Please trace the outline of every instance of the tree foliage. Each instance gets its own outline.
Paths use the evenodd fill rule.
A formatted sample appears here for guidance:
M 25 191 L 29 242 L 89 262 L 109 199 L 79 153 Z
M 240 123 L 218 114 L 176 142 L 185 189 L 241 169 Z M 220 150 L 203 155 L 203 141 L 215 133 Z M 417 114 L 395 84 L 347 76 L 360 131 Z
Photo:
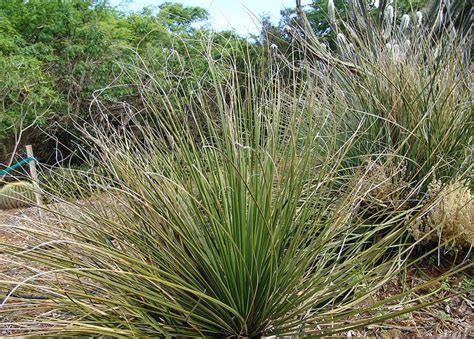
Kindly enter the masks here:
M 32 123 L 54 134 L 63 133 L 84 119 L 88 119 L 95 93 L 102 93 L 102 103 L 108 102 L 107 106 L 99 109 L 113 112 L 115 107 L 122 105 L 124 100 L 133 104 L 137 91 L 124 83 L 122 64 L 142 62 L 156 70 L 162 67 L 193 67 L 205 71 L 205 67 L 200 67 L 192 54 L 206 47 L 198 43 L 204 34 L 215 40 L 238 39 L 225 33 L 213 36 L 207 29 L 196 24 L 207 20 L 208 12 L 200 7 L 188 7 L 174 3 L 164 3 L 156 8 L 147 8 L 139 13 L 123 14 L 103 1 L 82 0 L 60 1 L 38 0 L 25 1 L 14 0 L 0 2 L 0 75 L 2 79 L 0 117 L 0 139 L 4 140 L 16 129 L 22 128 Z

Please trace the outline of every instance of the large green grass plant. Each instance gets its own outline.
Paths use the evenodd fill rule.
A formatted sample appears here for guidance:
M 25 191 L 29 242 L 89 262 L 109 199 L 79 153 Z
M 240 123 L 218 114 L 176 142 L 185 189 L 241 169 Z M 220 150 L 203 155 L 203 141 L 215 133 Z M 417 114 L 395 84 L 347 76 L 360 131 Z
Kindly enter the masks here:
M 354 216 L 361 199 L 366 193 L 360 184 L 340 192 L 341 168 L 353 146 L 350 140 L 336 150 L 332 147 L 334 136 L 325 135 L 327 84 L 296 66 L 286 69 L 268 55 L 246 61 L 245 67 L 237 69 L 231 58 L 217 62 L 209 55 L 203 55 L 208 65 L 208 73 L 195 81 L 193 90 L 184 92 L 179 86 L 168 87 L 143 65 L 128 65 L 128 75 L 135 81 L 144 101 L 146 111 L 131 118 L 132 129 L 106 124 L 87 126 L 82 131 L 95 150 L 91 156 L 108 174 L 96 180 L 96 186 L 108 192 L 106 197 L 86 204 L 65 202 L 62 209 L 51 211 L 62 220 L 56 227 L 50 223 L 46 231 L 28 230 L 38 244 L 30 250 L 5 248 L 19 263 L 25 260 L 41 264 L 35 274 L 17 285 L 14 280 L 1 282 L 12 289 L 1 305 L 0 311 L 25 307 L 56 310 L 35 318 L 40 325 L 34 332 L 126 336 L 192 336 L 257 337 L 264 335 L 329 335 L 393 317 L 424 305 L 409 306 L 392 312 L 381 306 L 406 296 L 409 292 L 374 303 L 362 303 L 403 268 L 413 247 L 406 244 L 406 228 L 424 214 L 424 206 L 391 213 L 369 223 Z M 33 290 L 44 299 L 16 300 L 23 289 Z M 32 323 L 27 313 L 16 325 Z
M 315 35 L 307 34 L 304 39 L 300 39 L 301 45 L 308 55 L 307 60 L 319 75 L 333 79 L 328 91 L 332 97 L 328 102 L 328 110 L 334 116 L 332 129 L 327 132 L 339 135 L 339 142 L 333 145 L 338 148 L 350 139 L 352 144 L 348 159 L 353 166 L 363 165 L 368 155 L 372 161 L 387 153 L 406 168 L 402 177 L 407 181 L 421 182 L 430 175 L 446 182 L 465 175 L 472 167 L 472 141 L 473 129 L 470 42 L 470 31 L 457 29 L 460 20 L 468 17 L 462 16 L 457 21 L 448 15 L 455 10 L 447 5 L 445 17 L 442 13 L 444 7 L 432 9 L 441 13 L 442 22 L 433 22 L 432 18 L 421 13 L 398 13 L 386 2 L 381 2 L 381 7 L 370 12 L 365 2 L 360 0 L 350 0 L 354 20 L 348 22 L 335 16 L 331 18 L 332 29 L 337 33 L 337 48 L 332 51 L 322 47 Z M 429 180 L 425 181 L 421 190 L 426 191 Z M 391 163 L 394 159 L 384 159 Z
M 344 125 L 340 130 L 349 132 L 349 136 L 358 127 L 362 135 L 354 145 L 354 156 L 364 154 L 379 154 L 388 149 L 397 154 L 406 161 L 406 178 L 420 180 L 431 173 L 442 180 L 449 180 L 463 173 L 472 163 L 471 145 L 473 128 L 471 92 L 471 75 L 462 55 L 462 48 L 454 41 L 447 40 L 430 47 L 425 40 L 412 47 L 415 51 L 409 50 L 397 52 L 386 47 L 380 49 L 380 54 L 374 57 L 370 55 L 358 55 L 361 75 L 344 74 L 343 79 L 337 82 L 340 91 L 344 93 L 340 98 L 343 109 L 335 108 L 345 114 L 341 117 Z

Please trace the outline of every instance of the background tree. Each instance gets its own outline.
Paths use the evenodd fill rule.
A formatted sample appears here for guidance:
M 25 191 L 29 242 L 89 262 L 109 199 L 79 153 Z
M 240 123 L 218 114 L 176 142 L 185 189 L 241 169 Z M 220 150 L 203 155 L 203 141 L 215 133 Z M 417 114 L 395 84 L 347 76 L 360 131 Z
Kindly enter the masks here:
M 48 140 L 64 145 L 63 151 L 67 153 L 75 146 L 74 126 L 94 117 L 98 110 L 114 116 L 127 104 L 132 107 L 139 99 L 138 92 L 123 80 L 124 65 L 141 62 L 158 71 L 161 67 L 201 67 L 203 73 L 206 68 L 199 66 L 199 60 L 192 57 L 203 47 L 199 41 L 204 36 L 213 36 L 205 27 L 199 28 L 196 23 L 205 23 L 208 14 L 204 9 L 197 7 L 186 7 L 180 4 L 165 3 L 155 8 L 146 8 L 142 12 L 125 15 L 108 5 L 106 1 L 78 0 L 64 1 L 28 0 L 0 1 L 0 74 L 2 78 L 0 117 L 0 137 L 3 141 L 0 153 L 0 163 L 5 162 L 6 156 L 12 149 L 11 137 L 19 126 L 36 122 L 23 136 L 23 142 L 39 143 Z M 41 148 L 49 151 L 39 155 L 46 161 L 55 145 L 49 144 Z M 94 98 L 100 92 L 102 107 L 93 106 Z M 238 37 L 227 35 L 225 39 L 233 39 Z M 218 34 L 212 39 L 219 39 L 223 34 Z

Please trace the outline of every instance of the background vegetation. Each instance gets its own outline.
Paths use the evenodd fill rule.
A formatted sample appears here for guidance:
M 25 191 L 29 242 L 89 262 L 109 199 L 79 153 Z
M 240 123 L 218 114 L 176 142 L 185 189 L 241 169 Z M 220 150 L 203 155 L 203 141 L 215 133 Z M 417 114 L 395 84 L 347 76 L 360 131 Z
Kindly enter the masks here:
M 193 57 L 197 51 L 202 51 L 208 46 L 201 46 L 200 37 L 212 34 L 206 28 L 195 28 L 196 24 L 208 18 L 205 9 L 168 3 L 158 6 L 157 10 L 145 9 L 140 13 L 122 14 L 103 2 L 78 0 L 68 1 L 53 1 L 43 0 L 27 1 L 2 1 L 0 8 L 0 70 L 2 77 L 0 124 L 0 137 L 3 141 L 1 162 L 8 160 L 6 156 L 18 138 L 16 132 L 33 124 L 22 136 L 24 141 L 40 144 L 48 139 L 47 134 L 52 135 L 66 156 L 75 150 L 73 144 L 75 126 L 84 120 L 95 119 L 105 109 L 110 119 L 120 120 L 119 112 L 124 108 L 132 115 L 141 109 L 137 92 L 130 86 L 125 86 L 123 72 L 120 66 L 138 58 L 146 65 L 150 65 L 163 73 L 184 64 L 190 69 L 204 71 L 202 61 Z M 216 43 L 211 45 L 216 55 L 227 53 L 232 50 L 232 44 L 242 39 L 230 32 L 223 32 L 211 35 Z M 93 93 L 109 87 L 106 98 L 102 98 L 100 107 L 92 106 L 92 113 L 89 109 L 93 100 Z M 55 161 L 51 154 L 55 145 L 49 142 L 49 149 L 39 155 L 43 161 Z M 219 41 L 227 45 L 220 49 Z
M 224 55 L 235 52 L 235 46 L 244 39 L 231 32 L 211 33 L 205 25 L 208 14 L 204 9 L 196 7 L 186 7 L 176 3 L 165 3 L 154 9 L 145 9 L 139 13 L 124 14 L 109 6 L 106 1 L 79 0 L 63 1 L 36 0 L 31 1 L 14 0 L 0 2 L 0 73 L 2 79 L 0 117 L 0 163 L 8 162 L 15 143 L 21 139 L 25 143 L 41 144 L 39 155 L 43 162 L 52 163 L 75 152 L 75 125 L 86 119 L 97 119 L 98 113 L 106 110 L 111 119 L 121 120 L 120 113 L 125 105 L 131 115 L 143 108 L 136 91 L 129 86 L 124 86 L 124 73 L 120 66 L 138 57 L 147 65 L 162 68 L 176 68 L 178 64 L 204 72 L 205 64 L 194 56 L 210 47 L 215 55 Z M 263 17 L 262 35 L 248 42 L 254 47 L 275 43 L 284 50 L 292 40 L 284 26 L 297 24 L 296 10 L 290 8 L 282 11 L 282 21 L 276 26 Z M 316 0 L 305 8 L 307 17 L 316 34 L 334 46 L 334 31 L 329 28 L 326 1 Z M 401 0 L 396 2 L 396 6 L 403 10 L 423 8 L 426 4 L 422 1 Z M 93 93 L 109 86 L 106 97 L 102 98 L 100 107 L 93 105 Z M 347 5 L 342 1 L 336 1 L 336 13 L 342 17 L 348 16 Z M 204 36 L 212 37 L 214 43 L 203 46 L 199 41 Z M 18 135 L 20 129 L 27 129 L 24 134 Z

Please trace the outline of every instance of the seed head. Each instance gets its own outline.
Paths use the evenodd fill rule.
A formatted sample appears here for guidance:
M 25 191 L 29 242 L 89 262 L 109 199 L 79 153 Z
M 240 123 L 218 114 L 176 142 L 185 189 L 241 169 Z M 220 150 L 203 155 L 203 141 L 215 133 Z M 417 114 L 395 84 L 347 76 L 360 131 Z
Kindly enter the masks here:
M 389 5 L 386 9 L 385 12 L 385 16 L 383 33 L 383 37 L 387 40 L 390 36 L 392 28 L 394 12 L 393 11 L 393 6 Z
M 336 20 L 335 13 L 335 8 L 334 1 L 332 0 L 328 0 L 328 14 L 329 20 L 331 24 L 335 24 Z
M 338 33 L 336 39 L 339 45 L 340 44 L 342 46 L 346 47 L 347 45 L 347 41 L 344 34 L 340 33 Z
M 399 31 L 401 33 L 405 32 L 408 28 L 410 23 L 410 18 L 408 14 L 404 14 L 402 17 L 400 24 Z
M 394 14 L 394 10 L 392 5 L 388 5 L 385 11 L 385 19 L 387 24 L 392 25 L 393 21 Z
M 423 15 L 421 11 L 417 11 L 416 14 L 416 26 L 419 27 L 421 26 L 423 19 Z

